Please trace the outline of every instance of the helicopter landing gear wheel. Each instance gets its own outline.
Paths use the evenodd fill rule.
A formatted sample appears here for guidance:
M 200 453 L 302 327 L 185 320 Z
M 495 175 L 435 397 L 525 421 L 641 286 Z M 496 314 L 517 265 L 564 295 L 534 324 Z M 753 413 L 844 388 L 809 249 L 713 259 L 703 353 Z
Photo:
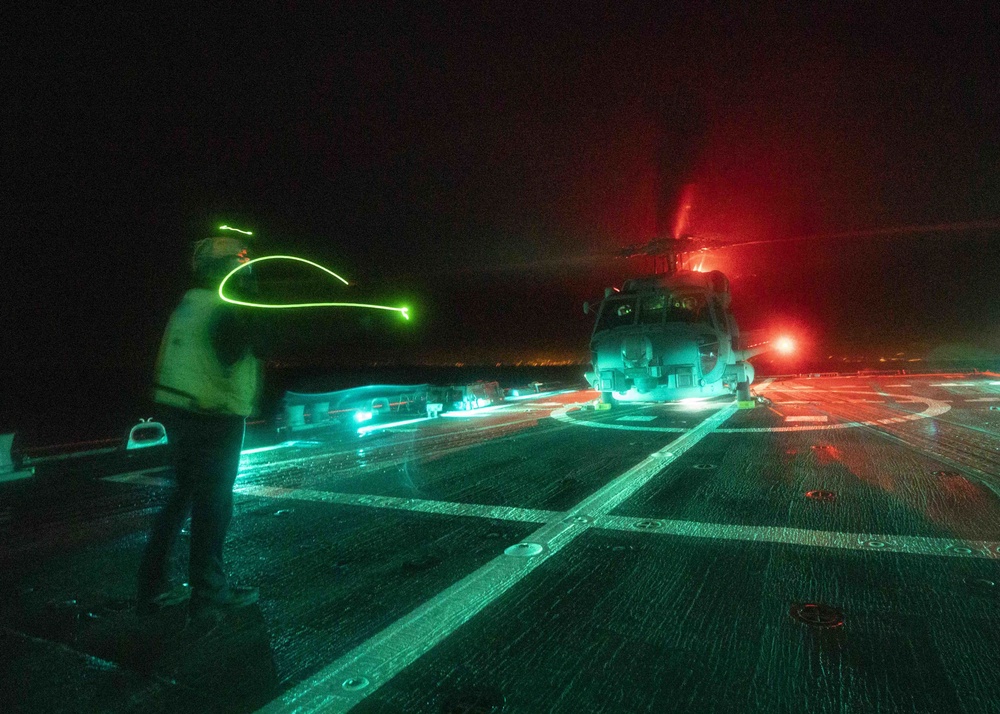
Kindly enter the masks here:
M 612 408 L 618 404 L 617 400 L 613 397 L 613 392 L 609 391 L 601 391 L 601 403 L 609 406 L 607 408 Z
M 748 381 L 742 381 L 737 383 L 737 390 L 736 392 L 737 400 L 742 402 L 751 401 L 750 389 Z

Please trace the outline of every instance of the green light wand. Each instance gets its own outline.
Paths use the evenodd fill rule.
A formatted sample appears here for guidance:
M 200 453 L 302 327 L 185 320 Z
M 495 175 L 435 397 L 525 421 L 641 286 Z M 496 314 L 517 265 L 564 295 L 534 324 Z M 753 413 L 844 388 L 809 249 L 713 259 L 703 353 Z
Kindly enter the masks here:
M 237 305 L 256 308 L 273 309 L 305 308 L 312 307 L 338 307 L 372 309 L 399 312 L 406 321 L 410 319 L 409 308 L 404 306 L 399 307 L 371 304 L 344 302 L 298 303 L 289 304 L 257 303 L 238 300 L 225 295 L 224 290 L 226 283 L 239 271 L 255 263 L 270 260 L 290 260 L 305 263 L 317 268 L 339 280 L 345 285 L 349 284 L 347 280 L 328 269 L 312 261 L 300 257 L 279 255 L 256 258 L 243 263 L 231 271 L 223 278 L 218 290 L 220 298 L 226 302 Z

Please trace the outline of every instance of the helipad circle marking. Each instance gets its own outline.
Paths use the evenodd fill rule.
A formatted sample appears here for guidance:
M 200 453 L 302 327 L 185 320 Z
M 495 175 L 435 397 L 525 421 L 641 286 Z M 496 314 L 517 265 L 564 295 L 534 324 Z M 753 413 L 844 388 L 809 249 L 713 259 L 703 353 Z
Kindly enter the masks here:
M 855 394 L 873 394 L 893 398 L 897 404 L 922 403 L 928 405 L 924 411 L 903 416 L 864 421 L 859 421 L 794 426 L 717 428 L 714 433 L 756 433 L 813 431 L 852 428 L 900 423 L 939 416 L 951 410 L 951 406 L 943 401 L 921 396 L 886 394 L 870 391 L 856 391 Z M 570 412 L 579 409 L 581 405 L 571 404 L 552 412 L 551 416 L 560 421 L 576 426 L 621 430 L 669 433 L 685 433 L 691 429 L 673 427 L 631 426 L 576 419 L 569 416 Z

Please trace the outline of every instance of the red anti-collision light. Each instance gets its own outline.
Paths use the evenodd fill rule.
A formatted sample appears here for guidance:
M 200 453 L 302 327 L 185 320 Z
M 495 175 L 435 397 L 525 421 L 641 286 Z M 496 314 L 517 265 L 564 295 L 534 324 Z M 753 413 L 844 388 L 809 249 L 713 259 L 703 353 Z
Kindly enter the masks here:
M 775 349 L 782 354 L 791 354 L 795 349 L 795 343 L 790 337 L 781 337 L 776 340 L 775 345 Z

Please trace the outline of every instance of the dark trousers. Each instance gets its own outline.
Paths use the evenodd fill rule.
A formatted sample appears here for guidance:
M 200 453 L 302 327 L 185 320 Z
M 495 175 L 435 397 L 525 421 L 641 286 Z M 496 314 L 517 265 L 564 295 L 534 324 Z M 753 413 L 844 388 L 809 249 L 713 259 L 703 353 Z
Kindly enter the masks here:
M 179 533 L 189 513 L 191 517 L 189 579 L 195 595 L 210 597 L 224 593 L 228 585 L 223 562 L 223 548 L 233 509 L 233 487 L 237 475 L 245 428 L 245 417 L 230 415 L 206 415 L 160 405 L 156 415 L 166 429 L 175 474 L 176 486 L 163 510 L 159 513 L 146 546 L 139 573 L 138 594 L 140 601 L 152 599 L 168 588 L 170 556 Z

